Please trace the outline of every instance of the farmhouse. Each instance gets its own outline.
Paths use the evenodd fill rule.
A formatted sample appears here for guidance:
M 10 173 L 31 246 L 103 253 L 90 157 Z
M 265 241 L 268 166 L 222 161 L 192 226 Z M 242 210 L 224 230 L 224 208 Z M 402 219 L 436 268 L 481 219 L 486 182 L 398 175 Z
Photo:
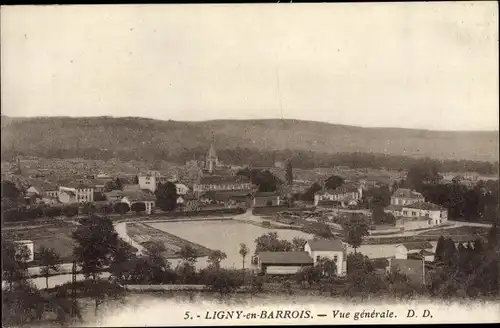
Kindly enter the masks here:
M 425 200 L 424 196 L 420 193 L 416 192 L 416 191 L 404 188 L 400 188 L 395 191 L 391 197 L 391 201 L 390 204 L 393 205 L 408 205 L 419 202 L 424 202 Z
M 396 259 L 415 259 L 415 258 L 419 259 L 424 258 L 425 261 L 433 261 L 434 259 L 433 246 L 428 242 L 413 242 L 409 243 L 404 243 L 397 246 L 395 256 Z
M 343 244 L 339 239 L 330 240 L 322 239 L 316 239 L 314 240 L 308 240 L 304 247 L 304 249 L 309 255 L 313 260 L 313 264 L 316 265 L 320 259 L 325 258 L 332 260 L 336 264 L 337 268 L 336 274 L 339 276 L 345 276 L 347 272 L 347 259 L 345 246 Z
M 261 274 L 282 275 L 288 275 L 297 273 L 304 266 L 313 266 L 313 260 L 307 252 L 259 252 L 257 264 L 259 270 Z

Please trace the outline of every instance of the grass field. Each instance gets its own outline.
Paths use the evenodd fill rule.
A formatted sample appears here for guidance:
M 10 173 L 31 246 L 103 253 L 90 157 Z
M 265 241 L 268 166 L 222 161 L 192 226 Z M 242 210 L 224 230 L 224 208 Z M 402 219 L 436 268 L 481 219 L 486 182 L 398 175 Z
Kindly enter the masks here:
M 478 236 L 487 235 L 489 228 L 484 227 L 468 226 L 460 226 L 462 227 L 457 227 L 445 229 L 439 229 L 423 232 L 418 235 L 435 236 L 439 236 L 443 235 L 444 237 L 451 236 L 462 236 L 467 235 L 474 236 Z
M 75 243 L 72 237 L 72 232 L 76 229 L 76 225 L 61 222 L 50 224 L 46 224 L 39 226 L 29 226 L 16 229 L 2 230 L 2 237 L 8 240 L 31 240 L 34 242 L 35 252 L 35 260 L 29 264 L 30 266 L 34 266 L 38 265 L 37 253 L 43 245 L 48 248 L 52 248 L 60 255 L 62 262 L 71 262 L 73 259 L 72 254 Z
M 184 246 L 189 245 L 195 249 L 199 257 L 207 256 L 212 251 L 209 248 L 199 245 L 171 234 L 143 223 L 127 223 L 127 234 L 135 241 L 146 248 L 149 243 L 158 241 L 164 244 L 166 248 L 165 256 L 168 258 L 177 258 L 176 253 Z

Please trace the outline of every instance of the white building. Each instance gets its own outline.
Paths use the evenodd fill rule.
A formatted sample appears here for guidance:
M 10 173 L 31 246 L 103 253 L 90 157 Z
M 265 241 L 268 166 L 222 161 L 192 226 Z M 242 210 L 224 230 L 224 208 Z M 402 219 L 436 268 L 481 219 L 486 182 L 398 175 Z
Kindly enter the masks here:
M 337 276 L 345 276 L 347 272 L 347 258 L 346 249 L 342 242 L 338 239 L 331 240 L 321 239 L 315 240 L 308 240 L 304 247 L 304 249 L 309 255 L 313 260 L 313 264 L 316 265 L 320 259 L 325 258 L 332 260 L 336 264 L 337 268 L 336 272 Z
M 177 195 L 185 195 L 189 193 L 190 191 L 190 189 L 185 185 L 181 183 L 176 183 L 175 186 L 176 184 Z
M 314 195 L 314 205 L 317 206 L 324 202 L 338 202 L 340 206 L 346 207 L 352 205 L 357 205 L 363 196 L 363 190 L 361 186 L 357 187 L 353 186 L 343 186 L 333 190 L 331 189 L 324 190 L 319 192 Z
M 90 186 L 80 183 L 67 183 L 59 186 L 59 192 L 58 196 L 60 202 L 65 203 L 80 203 L 93 202 L 94 200 L 93 195 L 94 197 L 94 188 Z
M 395 259 L 405 259 L 403 260 L 421 258 L 423 257 L 425 261 L 433 261 L 434 257 L 433 246 L 428 242 L 411 242 L 409 243 L 404 243 L 397 246 L 395 254 Z
M 429 225 L 439 225 L 445 223 L 448 219 L 448 210 L 438 205 L 426 202 L 419 202 L 408 205 L 402 207 L 402 217 L 419 217 L 428 218 L 429 222 Z

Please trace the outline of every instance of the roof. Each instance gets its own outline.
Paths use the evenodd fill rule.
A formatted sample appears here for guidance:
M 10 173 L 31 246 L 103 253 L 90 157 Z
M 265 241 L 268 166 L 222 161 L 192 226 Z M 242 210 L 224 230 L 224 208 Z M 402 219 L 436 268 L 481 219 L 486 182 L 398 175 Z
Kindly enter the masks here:
M 192 200 L 196 200 L 196 197 L 193 195 L 179 195 L 178 198 L 182 198 L 185 201 Z
M 313 264 L 313 260 L 307 252 L 260 252 L 258 255 L 261 263 L 266 264 Z
M 426 202 L 419 202 L 407 205 L 406 205 L 403 207 L 409 208 L 425 210 L 436 210 L 434 211 L 441 210 L 446 210 L 443 207 L 432 203 Z
M 392 196 L 394 197 L 405 198 L 423 198 L 423 196 L 422 194 L 410 189 L 403 188 L 399 188 L 394 192 Z
M 276 197 L 281 196 L 276 192 L 257 192 L 253 194 L 254 197 L 259 198 L 272 197 Z
M 54 191 L 58 189 L 57 185 L 53 183 L 52 183 L 42 180 L 32 179 L 34 180 L 29 181 L 29 187 L 33 187 L 37 189 L 39 191 Z
M 395 205 L 392 204 L 388 205 L 385 209 L 385 210 L 398 211 L 402 211 L 402 210 L 404 206 L 400 205 Z
M 113 180 L 105 179 L 91 179 L 93 180 L 89 180 L 89 184 L 90 183 L 94 186 L 103 186 L 108 182 Z
M 419 253 L 424 256 L 428 256 L 435 255 L 434 253 L 429 251 L 425 249 L 424 249 L 419 252 Z
M 355 186 L 342 186 L 335 189 L 325 189 L 317 193 L 320 194 L 324 194 L 339 195 L 349 193 L 358 192 L 358 188 Z
M 65 193 L 71 196 L 76 196 L 76 195 L 73 191 L 67 190 L 61 190 L 62 193 Z
M 123 191 L 121 190 L 112 190 L 109 192 L 105 192 L 104 194 L 108 197 L 120 197 L 123 193 Z
M 341 241 L 342 240 L 336 239 L 317 239 L 313 240 L 308 240 L 307 243 L 309 244 L 312 251 L 344 251 L 344 247 Z
M 123 197 L 125 197 L 130 201 L 152 201 L 156 200 L 156 196 L 151 192 L 148 190 L 139 190 L 137 191 L 124 191 L 123 193 Z
M 62 187 L 78 189 L 89 189 L 94 188 L 88 184 L 82 182 L 76 181 L 65 180 L 59 182 L 59 186 Z
M 220 201 L 224 201 L 233 198 L 239 198 L 252 197 L 251 190 L 234 191 L 230 190 L 228 191 L 214 191 L 205 193 L 201 196 L 207 198 Z
M 319 206 L 324 205 L 322 206 L 333 205 L 340 204 L 340 201 L 328 200 L 322 200 L 318 201 L 318 203 Z
M 403 243 L 402 245 L 408 250 L 418 250 L 431 249 L 434 247 L 429 242 L 425 241 L 426 242 L 419 242 Z
M 205 176 L 200 179 L 200 183 L 198 183 L 202 185 L 205 184 L 231 184 L 248 183 L 249 181 L 247 177 L 243 176 Z

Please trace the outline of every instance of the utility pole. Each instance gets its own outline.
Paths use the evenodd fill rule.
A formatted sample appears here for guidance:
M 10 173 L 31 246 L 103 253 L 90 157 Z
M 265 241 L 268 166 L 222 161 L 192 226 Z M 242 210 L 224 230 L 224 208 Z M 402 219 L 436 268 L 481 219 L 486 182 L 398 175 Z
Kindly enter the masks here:
M 77 264 L 76 260 L 77 259 L 73 260 L 72 275 L 72 289 L 71 296 L 72 300 L 71 317 L 74 318 L 77 314 L 77 308 L 76 289 L 76 280 L 77 268 Z

